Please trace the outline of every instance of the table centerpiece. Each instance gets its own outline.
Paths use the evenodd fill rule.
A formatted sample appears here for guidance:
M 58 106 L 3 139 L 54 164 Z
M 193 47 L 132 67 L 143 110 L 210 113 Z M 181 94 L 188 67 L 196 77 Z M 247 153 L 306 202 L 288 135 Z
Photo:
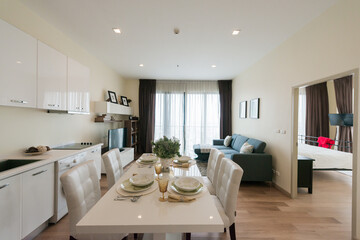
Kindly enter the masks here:
M 169 171 L 169 167 L 174 156 L 181 156 L 179 152 L 180 146 L 179 140 L 174 137 L 173 138 L 169 138 L 165 136 L 164 137 L 159 139 L 154 142 L 152 142 L 153 148 L 153 153 L 154 153 L 160 158 L 161 166 L 162 164 L 162 169 L 165 173 Z

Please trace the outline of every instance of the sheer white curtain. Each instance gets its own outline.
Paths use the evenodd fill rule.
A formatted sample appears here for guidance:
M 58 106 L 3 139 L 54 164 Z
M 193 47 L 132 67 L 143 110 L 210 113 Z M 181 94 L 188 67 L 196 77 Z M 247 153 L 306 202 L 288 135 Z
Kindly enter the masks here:
M 194 156 L 193 147 L 194 144 L 211 144 L 213 139 L 219 138 L 220 126 L 220 106 L 218 85 L 216 81 L 157 81 L 156 107 L 155 120 L 155 140 L 164 136 L 170 137 L 174 136 L 180 140 L 181 146 L 181 153 L 187 155 Z

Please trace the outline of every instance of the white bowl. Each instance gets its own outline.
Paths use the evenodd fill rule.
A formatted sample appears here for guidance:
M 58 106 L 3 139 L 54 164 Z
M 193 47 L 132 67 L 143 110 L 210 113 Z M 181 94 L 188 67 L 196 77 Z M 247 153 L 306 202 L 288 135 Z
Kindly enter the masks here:
M 191 159 L 191 157 L 187 156 L 182 156 L 176 159 L 180 162 L 184 162 L 182 163 L 186 162 L 189 162 Z
M 200 187 L 200 182 L 196 179 L 192 177 L 182 177 L 174 181 L 174 185 L 178 188 L 183 191 L 193 191 Z
M 135 186 L 144 186 L 148 185 L 152 182 L 154 181 L 154 175 L 146 174 L 140 174 L 133 176 L 129 179 L 130 183 L 134 185 Z
M 142 155 L 139 159 L 144 162 L 149 162 L 156 161 L 157 159 L 157 157 L 156 156 L 148 155 Z

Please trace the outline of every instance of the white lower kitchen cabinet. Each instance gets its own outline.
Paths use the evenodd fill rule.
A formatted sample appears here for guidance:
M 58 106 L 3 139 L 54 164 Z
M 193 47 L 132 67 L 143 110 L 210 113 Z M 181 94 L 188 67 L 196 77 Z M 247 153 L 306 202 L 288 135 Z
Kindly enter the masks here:
M 97 172 L 99 180 L 101 177 L 101 164 L 102 160 L 101 155 L 101 146 L 99 146 L 97 147 L 92 149 L 88 151 L 87 152 L 86 156 L 86 160 L 94 160 L 95 162 Z
M 21 179 L 20 174 L 0 181 L 0 207 L 1 211 L 0 218 L 0 239 L 13 240 L 20 240 L 20 220 L 21 216 L 20 209 L 20 189 Z
M 52 163 L 29 171 L 22 174 L 22 238 L 26 237 L 30 233 L 37 228 L 51 217 L 53 216 L 54 212 L 54 163 Z

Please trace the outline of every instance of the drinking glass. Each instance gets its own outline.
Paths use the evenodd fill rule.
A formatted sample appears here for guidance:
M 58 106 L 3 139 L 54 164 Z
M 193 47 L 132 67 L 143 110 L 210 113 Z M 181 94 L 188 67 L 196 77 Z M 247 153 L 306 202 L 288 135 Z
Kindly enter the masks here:
M 157 175 L 156 181 L 157 180 L 159 180 L 159 175 L 161 174 L 162 168 L 161 164 L 157 164 L 156 166 L 155 164 L 155 171 Z
M 166 201 L 165 196 L 164 198 L 164 193 L 167 192 L 168 182 L 169 180 L 167 178 L 163 178 L 158 180 L 159 190 L 162 194 L 162 197 L 159 198 L 159 201 L 163 202 Z

